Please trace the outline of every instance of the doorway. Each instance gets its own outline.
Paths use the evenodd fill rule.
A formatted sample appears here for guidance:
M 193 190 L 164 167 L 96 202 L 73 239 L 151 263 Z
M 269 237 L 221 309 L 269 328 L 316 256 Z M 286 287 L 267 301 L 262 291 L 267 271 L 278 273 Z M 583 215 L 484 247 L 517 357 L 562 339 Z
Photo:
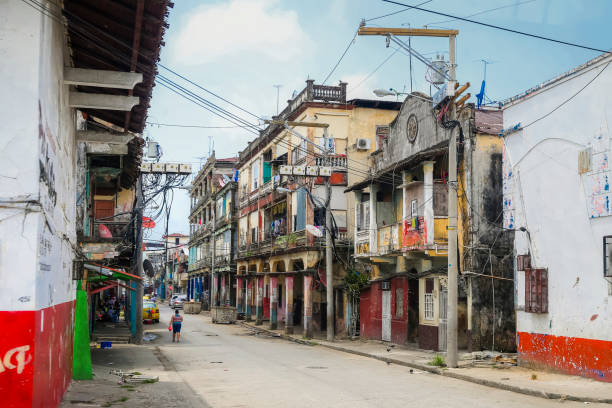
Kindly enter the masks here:
M 382 341 L 391 341 L 391 290 L 383 290 L 382 293 Z

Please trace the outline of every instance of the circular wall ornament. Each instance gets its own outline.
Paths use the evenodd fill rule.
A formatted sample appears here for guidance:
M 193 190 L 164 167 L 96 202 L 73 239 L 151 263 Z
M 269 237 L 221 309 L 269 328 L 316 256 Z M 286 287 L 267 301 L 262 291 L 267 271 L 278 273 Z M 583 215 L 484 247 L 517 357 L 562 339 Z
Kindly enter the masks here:
M 411 114 L 408 118 L 407 123 L 407 135 L 409 142 L 414 143 L 417 137 L 418 133 L 418 122 L 417 118 L 415 114 Z

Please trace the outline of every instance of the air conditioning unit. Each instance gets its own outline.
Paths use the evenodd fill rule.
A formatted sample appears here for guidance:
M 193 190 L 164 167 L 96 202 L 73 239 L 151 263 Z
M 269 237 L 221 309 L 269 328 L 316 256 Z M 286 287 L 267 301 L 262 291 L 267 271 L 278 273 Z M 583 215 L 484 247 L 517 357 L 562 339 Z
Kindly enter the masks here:
M 356 144 L 357 149 L 360 150 L 369 150 L 370 148 L 370 140 L 365 138 L 358 138 Z
M 305 175 L 305 166 L 293 166 L 293 174 L 296 175 Z
M 382 283 L 381 281 L 382 290 L 388 290 L 392 289 L 390 287 L 390 281 L 383 281 Z
M 319 167 L 317 166 L 307 166 L 306 169 L 306 175 L 311 176 L 318 176 L 319 172 Z
M 147 173 L 151 172 L 151 163 L 148 163 L 144 162 L 146 163 L 141 163 L 141 169 L 140 169 L 142 173 Z
M 151 167 L 151 171 L 155 173 L 155 172 L 159 173 L 163 173 L 165 170 L 165 163 L 152 163 Z
M 173 173 L 178 173 L 179 169 L 179 165 L 175 163 L 167 163 L 166 166 L 166 172 Z
M 188 164 L 183 163 L 179 164 L 179 172 L 182 173 L 188 173 L 188 174 L 192 173 L 192 168 L 191 164 Z
M 288 165 L 281 165 L 279 171 L 281 175 L 291 175 L 293 174 L 293 170 L 292 166 Z

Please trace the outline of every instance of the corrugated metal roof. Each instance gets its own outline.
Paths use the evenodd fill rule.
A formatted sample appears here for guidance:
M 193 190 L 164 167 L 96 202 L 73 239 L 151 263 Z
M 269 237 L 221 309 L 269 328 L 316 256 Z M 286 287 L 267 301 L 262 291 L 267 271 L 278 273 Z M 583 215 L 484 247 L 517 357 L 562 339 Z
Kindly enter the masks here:
M 475 110 L 475 122 L 476 130 L 480 133 L 490 134 L 494 135 L 498 135 L 501 131 L 503 127 L 503 111 L 499 110 L 482 110 L 478 109 L 480 110 Z
M 166 21 L 169 9 L 174 4 L 166 0 L 146 0 L 127 1 L 105 0 L 64 0 L 63 5 L 63 13 L 66 19 L 73 66 L 79 68 L 109 70 L 125 72 L 137 72 L 143 74 L 143 82 L 134 87 L 132 95 L 140 97 L 140 103 L 129 112 L 92 109 L 82 109 L 88 114 L 99 118 L 132 132 L 139 133 L 143 131 L 156 74 L 161 46 L 164 45 L 163 36 L 168 25 Z M 79 85 L 78 91 L 88 93 L 103 93 L 117 95 L 128 95 L 130 91 L 122 89 L 96 88 Z

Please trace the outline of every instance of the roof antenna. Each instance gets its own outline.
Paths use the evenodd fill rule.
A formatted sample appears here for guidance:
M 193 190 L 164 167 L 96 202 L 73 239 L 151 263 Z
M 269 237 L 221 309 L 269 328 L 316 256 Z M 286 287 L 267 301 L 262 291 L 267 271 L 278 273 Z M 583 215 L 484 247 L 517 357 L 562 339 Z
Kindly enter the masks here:
M 483 62 L 483 69 L 484 71 L 483 76 L 483 80 L 481 84 L 481 88 L 479 93 L 477 95 L 476 93 L 477 105 L 477 109 L 480 109 L 483 103 L 485 96 L 486 79 L 487 65 L 495 63 L 497 61 L 489 61 L 484 59 L 480 59 L 481 62 Z

